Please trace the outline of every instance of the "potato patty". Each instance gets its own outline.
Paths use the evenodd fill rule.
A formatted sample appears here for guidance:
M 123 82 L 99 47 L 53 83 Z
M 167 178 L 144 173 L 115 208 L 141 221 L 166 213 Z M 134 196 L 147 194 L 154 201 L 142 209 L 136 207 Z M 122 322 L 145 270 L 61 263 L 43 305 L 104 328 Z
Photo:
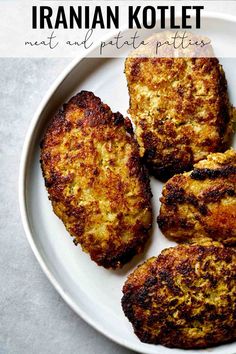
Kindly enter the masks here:
M 41 145 L 41 164 L 45 182 L 55 214 L 62 220 L 66 228 L 73 237 L 75 244 L 79 243 L 84 251 L 89 253 L 92 260 L 107 268 L 119 268 L 136 254 L 141 252 L 147 239 L 152 222 L 151 197 L 149 179 L 146 169 L 141 163 L 138 145 L 134 137 L 131 124 L 128 118 L 124 119 L 120 113 L 112 113 L 110 108 L 91 92 L 82 91 L 71 99 L 55 116 L 47 130 Z
M 125 72 L 127 79 L 130 98 L 130 104 L 129 113 L 136 126 L 136 134 L 140 149 L 141 156 L 143 156 L 151 173 L 158 178 L 165 180 L 177 173 L 183 172 L 191 169 L 193 164 L 205 158 L 212 152 L 223 151 L 228 148 L 232 130 L 232 108 L 229 103 L 227 92 L 227 84 L 223 69 L 216 58 L 158 58 L 128 57 L 125 63 Z
M 187 241 L 196 238 L 209 237 L 222 242 L 226 245 L 236 245 L 236 152 L 233 150 L 229 150 L 224 153 L 220 153 L 210 154 L 207 158 L 194 165 L 194 169 L 190 172 L 173 176 L 165 185 L 162 192 L 160 214 L 157 220 L 160 228 L 164 235 L 176 241 Z
M 205 242 L 200 245 L 195 244 L 189 245 L 181 245 L 164 250 L 158 257 L 151 258 L 137 268 L 128 278 L 123 288 L 122 306 L 125 314 L 133 326 L 135 333 L 142 342 L 165 345 L 169 347 L 188 348 L 202 348 L 215 345 L 236 339 L 236 250 L 224 246 L 218 242 Z

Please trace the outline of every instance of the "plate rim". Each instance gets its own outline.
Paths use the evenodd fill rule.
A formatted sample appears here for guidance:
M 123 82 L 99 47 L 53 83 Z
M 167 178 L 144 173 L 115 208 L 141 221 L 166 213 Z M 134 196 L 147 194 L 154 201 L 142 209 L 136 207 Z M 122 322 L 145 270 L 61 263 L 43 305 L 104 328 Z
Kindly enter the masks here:
M 34 135 L 35 128 L 40 120 L 41 115 L 44 109 L 50 101 L 51 97 L 75 67 L 93 51 L 98 45 L 96 42 L 90 49 L 86 51 L 85 55 L 81 54 L 75 57 L 65 68 L 54 81 L 44 95 L 31 120 L 25 136 L 20 160 L 18 180 L 18 200 L 21 220 L 26 237 L 35 256 L 40 266 L 47 278 L 62 298 L 70 308 L 95 330 L 115 343 L 130 350 L 143 354 L 143 350 L 136 345 L 113 334 L 112 334 L 101 326 L 100 323 L 95 320 L 86 313 L 66 292 L 56 277 L 49 269 L 34 240 L 33 234 L 30 228 L 26 203 L 26 187 L 27 159 L 31 145 L 31 141 Z M 201 18 L 206 18 L 229 21 L 236 23 L 236 16 L 228 14 L 223 14 L 216 12 L 207 12 L 207 10 Z M 117 31 L 113 31 L 101 39 L 103 40 L 107 40 L 117 33 Z M 167 349 L 178 350 L 178 348 L 164 348 Z M 128 28 L 123 28 L 119 30 L 124 30 Z

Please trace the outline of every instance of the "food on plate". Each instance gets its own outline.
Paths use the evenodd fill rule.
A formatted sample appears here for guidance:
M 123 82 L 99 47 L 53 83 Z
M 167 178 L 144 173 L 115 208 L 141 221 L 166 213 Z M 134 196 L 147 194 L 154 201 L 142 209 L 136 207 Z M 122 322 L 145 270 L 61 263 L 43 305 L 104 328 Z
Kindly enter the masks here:
M 83 91 L 75 96 L 59 110 L 49 125 L 41 144 L 41 164 L 46 187 L 55 213 L 63 222 L 69 233 L 73 236 L 75 245 L 79 243 L 84 251 L 89 253 L 92 259 L 99 265 L 109 268 L 120 268 L 136 254 L 141 252 L 148 237 L 152 222 L 151 197 L 149 178 L 146 169 L 142 164 L 139 154 L 139 148 L 134 136 L 130 120 L 119 113 L 112 113 L 110 108 L 91 92 Z M 57 239 L 55 234 L 55 244 Z
M 192 171 L 176 175 L 166 182 L 163 188 L 162 196 L 160 199 L 161 202 L 160 213 L 157 219 L 160 228 L 164 235 L 169 238 L 176 241 L 189 241 L 193 239 L 199 239 L 203 237 L 208 237 L 222 242 L 226 245 L 236 245 L 236 152 L 232 149 L 222 153 L 218 153 L 210 154 L 206 159 L 195 164 Z
M 123 288 L 122 306 L 125 314 L 133 326 L 135 333 L 142 342 L 187 349 L 194 348 L 203 348 L 235 340 L 236 336 L 236 252 L 234 248 L 224 247 L 220 242 L 209 242 L 205 240 L 200 244 L 184 244 L 162 251 L 158 257 L 152 257 L 136 269 L 128 278 Z
M 207 157 L 208 153 L 225 151 L 229 146 L 232 132 L 233 110 L 229 103 L 226 78 L 222 67 L 217 58 L 212 57 L 198 58 L 174 58 L 142 57 L 146 54 L 139 50 L 138 54 L 135 58 L 134 53 L 125 60 L 125 72 L 127 79 L 130 98 L 130 105 L 129 112 L 136 127 L 135 131 L 140 148 L 140 152 L 152 174 L 161 180 L 165 180 L 174 175 L 191 169 L 193 164 Z

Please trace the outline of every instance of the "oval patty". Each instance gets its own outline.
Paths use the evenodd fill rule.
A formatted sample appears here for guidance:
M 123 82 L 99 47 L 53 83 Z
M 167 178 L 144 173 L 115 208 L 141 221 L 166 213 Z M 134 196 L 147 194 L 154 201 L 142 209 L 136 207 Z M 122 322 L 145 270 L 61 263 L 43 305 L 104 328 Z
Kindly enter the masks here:
M 194 169 L 190 172 L 174 176 L 164 185 L 162 193 L 160 213 L 157 219 L 160 228 L 165 236 L 176 241 L 187 241 L 196 238 L 208 237 L 222 242 L 226 245 L 236 245 L 236 152 L 233 150 L 229 150 L 224 153 L 220 153 L 210 154 L 207 158 L 194 165 Z
M 122 306 L 125 314 L 133 326 L 135 333 L 142 342 L 164 345 L 170 347 L 187 348 L 202 348 L 215 345 L 236 339 L 236 253 L 234 249 L 225 247 L 217 242 L 209 243 L 202 244 L 182 245 L 164 250 L 157 258 L 153 257 L 137 268 L 128 278 L 123 288 Z
M 45 182 L 54 211 L 63 222 L 66 228 L 74 238 L 74 243 L 81 245 L 83 250 L 89 253 L 92 260 L 107 268 L 119 268 L 136 254 L 141 252 L 148 237 L 148 232 L 152 224 L 151 195 L 148 173 L 141 163 L 138 145 L 133 135 L 131 122 L 119 113 L 112 113 L 109 107 L 91 92 L 82 91 L 71 99 L 55 116 L 47 130 L 41 145 L 41 164 Z
M 183 172 L 191 169 L 193 164 L 205 158 L 211 152 L 223 151 L 228 147 L 232 129 L 232 107 L 230 107 L 227 92 L 227 85 L 223 69 L 216 58 L 135 58 L 131 57 L 126 59 L 125 68 L 130 98 L 130 106 L 129 113 L 136 126 L 136 133 L 141 155 L 145 158 L 146 163 L 151 173 L 158 178 L 165 180 L 177 173 Z

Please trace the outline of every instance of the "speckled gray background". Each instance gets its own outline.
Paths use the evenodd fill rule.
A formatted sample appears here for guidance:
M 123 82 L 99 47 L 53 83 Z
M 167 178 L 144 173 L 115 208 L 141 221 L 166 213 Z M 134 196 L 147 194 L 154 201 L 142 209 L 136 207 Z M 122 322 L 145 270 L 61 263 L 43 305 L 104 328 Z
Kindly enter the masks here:
M 131 354 L 132 352 L 115 344 L 98 333 L 90 327 L 67 306 L 51 285 L 41 270 L 26 240 L 19 215 L 17 187 L 20 155 L 25 135 L 30 121 L 43 96 L 54 80 L 70 61 L 70 59 L 13 59 L 0 59 L 0 105 L 1 109 L 0 126 L 0 159 L 1 173 L 0 196 L 0 228 L 1 232 L 0 243 L 0 282 L 1 286 L 0 295 L 0 354 L 39 354 L 43 353 L 50 354 L 70 354 L 74 353 L 99 354 Z M 230 3 L 221 1 L 216 11 L 231 13 Z

